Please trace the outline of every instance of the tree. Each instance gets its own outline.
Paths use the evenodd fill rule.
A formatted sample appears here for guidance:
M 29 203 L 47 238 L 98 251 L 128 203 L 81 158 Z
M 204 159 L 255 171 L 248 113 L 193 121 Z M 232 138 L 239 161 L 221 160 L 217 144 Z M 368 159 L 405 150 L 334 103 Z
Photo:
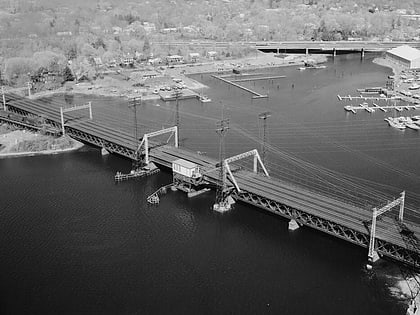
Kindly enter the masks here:
M 64 82 L 69 81 L 73 81 L 74 79 L 74 77 L 69 67 L 67 66 L 66 66 L 63 71 L 62 76 L 63 76 L 63 80 Z
M 150 52 L 150 43 L 148 39 L 148 37 L 146 37 L 144 41 L 143 47 L 143 51 L 145 54 Z
M 96 50 L 89 44 L 85 43 L 82 47 L 81 50 L 82 55 L 89 58 L 90 57 L 94 56 L 96 54 Z
M 34 73 L 37 67 L 32 58 L 13 57 L 6 60 L 4 75 L 5 78 L 11 85 L 24 82 L 28 82 L 30 80 L 30 76 Z
M 62 54 L 58 54 L 54 52 L 50 51 L 43 51 L 39 52 L 35 52 L 32 58 L 36 64 L 38 68 L 44 68 L 48 70 L 49 72 L 53 72 L 57 73 L 62 71 L 66 65 L 67 63 L 67 59 Z
M 126 46 L 126 50 L 132 54 L 135 54 L 135 52 L 141 52 L 144 48 L 144 42 L 134 39 L 132 39 L 128 41 L 125 46 Z

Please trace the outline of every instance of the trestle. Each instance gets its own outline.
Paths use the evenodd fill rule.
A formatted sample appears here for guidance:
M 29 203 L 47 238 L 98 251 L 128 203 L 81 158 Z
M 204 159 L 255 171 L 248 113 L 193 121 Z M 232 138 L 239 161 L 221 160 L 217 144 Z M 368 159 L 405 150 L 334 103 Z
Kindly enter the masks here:
M 310 214 L 298 209 L 290 207 L 279 202 L 268 199 L 243 190 L 242 192 L 232 191 L 232 198 L 254 205 L 289 219 L 295 220 L 300 225 L 305 225 L 321 231 L 363 247 L 368 247 L 370 239 L 368 233 L 363 233 L 326 219 Z M 377 246 L 376 251 L 382 255 L 402 262 L 415 268 L 420 268 L 420 256 L 414 247 L 413 251 L 390 243 L 380 239 L 376 239 Z

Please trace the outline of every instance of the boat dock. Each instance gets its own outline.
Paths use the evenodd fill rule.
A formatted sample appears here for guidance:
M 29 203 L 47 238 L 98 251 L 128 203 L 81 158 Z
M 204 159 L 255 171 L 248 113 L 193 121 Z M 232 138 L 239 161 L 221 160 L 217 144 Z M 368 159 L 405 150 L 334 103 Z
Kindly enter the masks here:
M 160 98 L 164 101 L 175 101 L 178 97 L 178 100 L 183 100 L 188 99 L 197 98 L 200 96 L 196 93 L 188 89 L 183 89 L 177 94 L 176 92 L 172 91 L 160 91 L 159 94 Z
M 369 87 L 365 88 L 361 88 L 356 90 L 360 93 L 377 94 L 383 93 L 386 89 L 382 87 Z
M 399 112 L 405 109 L 406 110 L 411 110 L 420 109 L 420 104 L 410 105 L 398 106 L 392 105 L 394 106 L 381 106 L 374 103 L 372 104 L 376 107 L 370 107 L 366 104 L 361 103 L 360 106 L 356 106 L 348 105 L 343 108 L 347 111 L 350 111 L 354 113 L 358 110 L 365 110 L 370 113 L 374 112 L 376 108 L 382 111 L 386 112 L 388 109 L 393 110 L 399 111 Z
M 152 204 L 159 204 L 161 195 L 166 193 L 168 191 L 166 190 L 170 188 L 174 185 L 172 183 L 161 187 L 157 190 L 147 197 L 147 202 L 151 203 Z
M 387 109 L 384 108 L 375 103 L 372 103 L 374 106 L 384 112 L 387 112 Z
M 274 76 L 264 77 L 251 78 L 237 79 L 230 81 L 233 82 L 246 82 L 250 81 L 265 80 L 270 80 L 282 78 L 286 78 L 286 76 L 282 75 L 278 76 Z
M 268 98 L 268 95 L 263 95 L 250 89 L 240 85 L 232 81 L 216 75 L 212 75 L 212 77 L 213 77 L 220 80 L 224 82 L 232 85 L 243 90 L 252 94 L 253 94 L 252 98 L 254 99 L 263 98 Z
M 351 100 L 377 100 L 377 101 L 381 100 L 388 101 L 400 99 L 400 98 L 381 97 L 363 96 L 362 95 L 358 96 L 353 96 L 347 95 L 349 96 L 343 96 L 337 95 L 338 101 L 347 100 L 353 101 Z

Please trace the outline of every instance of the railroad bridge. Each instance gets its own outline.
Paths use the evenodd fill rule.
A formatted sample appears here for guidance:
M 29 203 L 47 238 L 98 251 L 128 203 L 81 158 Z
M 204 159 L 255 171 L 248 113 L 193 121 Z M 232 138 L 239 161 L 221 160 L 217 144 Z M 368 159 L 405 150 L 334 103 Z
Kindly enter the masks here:
M 420 227 L 416 222 L 404 218 L 404 193 L 392 202 L 377 209 L 364 209 L 306 189 L 269 176 L 262 164 L 263 173 L 257 173 L 257 164 L 254 159 L 254 170 L 249 170 L 232 167 L 228 176 L 229 180 L 228 184 L 232 197 L 238 201 L 247 203 L 294 221 L 299 225 L 303 225 L 316 229 L 357 245 L 368 248 L 368 256 L 372 261 L 377 254 L 399 261 L 416 269 L 420 269 L 420 249 L 419 245 Z M 62 128 L 65 133 L 75 139 L 134 160 L 139 156 L 139 144 L 132 135 L 119 126 L 121 122 L 116 121 L 100 113 L 92 119 L 77 120 L 77 115 L 73 113 L 68 113 L 65 121 L 60 112 L 60 108 L 42 101 L 25 98 L 12 94 L 5 94 L 5 103 L 8 111 L 30 116 L 42 115 L 47 122 L 58 129 Z M 163 167 L 171 167 L 171 163 L 178 159 L 183 159 L 199 165 L 203 172 L 205 181 L 214 186 L 220 185 L 218 169 L 221 163 L 213 158 L 179 147 L 177 142 L 173 145 L 154 146 L 146 141 L 142 154 L 147 153 L 147 159 Z M 380 220 L 376 220 L 378 216 L 399 205 L 399 218 L 392 218 L 388 216 L 382 216 Z M 233 157 L 224 160 L 227 165 L 243 156 Z M 247 152 L 244 156 L 258 156 L 253 152 Z M 178 130 L 174 127 L 168 131 Z

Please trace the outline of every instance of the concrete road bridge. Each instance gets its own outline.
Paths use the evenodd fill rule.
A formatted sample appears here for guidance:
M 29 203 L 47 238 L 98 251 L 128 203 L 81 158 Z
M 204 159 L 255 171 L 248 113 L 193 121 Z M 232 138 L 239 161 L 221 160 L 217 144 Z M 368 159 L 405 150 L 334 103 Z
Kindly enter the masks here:
M 227 48 L 233 46 L 243 46 L 257 49 L 263 52 L 284 53 L 315 54 L 330 54 L 334 55 L 341 54 L 354 53 L 358 52 L 362 54 L 369 52 L 384 52 L 390 49 L 403 45 L 408 45 L 420 49 L 420 41 L 261 41 L 257 42 L 245 41 L 227 42 L 229 41 L 173 41 L 171 42 L 153 42 L 153 44 L 172 47 L 183 46 L 202 47 L 211 50 L 222 48 Z

